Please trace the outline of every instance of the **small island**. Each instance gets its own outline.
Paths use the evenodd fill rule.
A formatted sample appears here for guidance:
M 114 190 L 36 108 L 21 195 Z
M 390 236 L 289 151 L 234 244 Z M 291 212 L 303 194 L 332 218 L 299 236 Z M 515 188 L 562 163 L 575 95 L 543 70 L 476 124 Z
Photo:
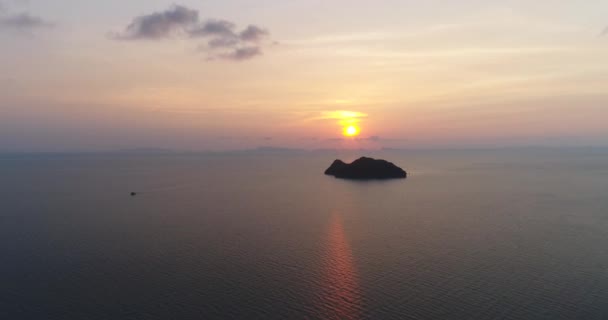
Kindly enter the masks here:
M 347 164 L 340 160 L 335 160 L 325 172 L 326 175 L 330 175 L 342 179 L 367 180 L 401 179 L 407 178 L 407 172 L 390 162 L 384 160 L 362 157 L 349 164 Z

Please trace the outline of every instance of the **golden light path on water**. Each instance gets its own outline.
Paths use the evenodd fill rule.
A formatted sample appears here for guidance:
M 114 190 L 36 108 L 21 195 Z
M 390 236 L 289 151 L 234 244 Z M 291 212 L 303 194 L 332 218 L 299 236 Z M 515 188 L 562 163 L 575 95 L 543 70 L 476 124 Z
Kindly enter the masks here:
M 328 227 L 326 241 L 326 247 L 323 270 L 324 276 L 324 288 L 322 296 L 323 316 L 326 319 L 360 319 L 361 295 L 358 277 L 350 245 L 344 230 L 344 226 L 342 214 L 335 212 L 331 215 Z

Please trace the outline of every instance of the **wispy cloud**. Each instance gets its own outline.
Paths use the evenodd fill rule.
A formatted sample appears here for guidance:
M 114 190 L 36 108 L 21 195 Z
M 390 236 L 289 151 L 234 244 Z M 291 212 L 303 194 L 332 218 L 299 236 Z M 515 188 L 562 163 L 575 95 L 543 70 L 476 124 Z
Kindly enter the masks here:
M 365 141 L 369 141 L 376 142 L 380 141 L 382 139 L 378 136 L 369 136 L 371 137 L 363 138 L 357 138 L 357 140 Z
M 367 117 L 367 114 L 361 112 L 355 111 L 340 110 L 337 110 L 333 111 L 323 111 L 321 114 L 321 119 L 334 119 L 353 118 L 363 118 Z
M 1 17 L 0 20 L 0 26 L 6 28 L 18 30 L 28 30 L 50 28 L 54 26 L 54 24 L 40 17 L 32 15 L 28 13 L 22 13 Z
M 402 138 L 390 138 L 382 137 L 374 135 L 374 136 L 365 137 L 361 138 L 357 138 L 355 139 L 359 141 L 378 142 L 401 142 L 408 141 L 408 139 Z
M 360 120 L 367 118 L 368 114 L 356 111 L 342 110 L 333 110 L 331 111 L 325 111 L 321 112 L 320 116 L 314 117 L 308 120 L 332 120 L 337 121 L 338 125 L 345 126 L 356 125 L 362 121 Z
M 238 61 L 243 60 L 247 60 L 259 55 L 262 55 L 262 52 L 260 48 L 255 46 L 250 47 L 235 48 L 231 51 L 226 53 L 222 53 L 216 56 L 220 58 Z
M 332 111 L 323 111 L 320 116 L 314 119 L 323 120 L 342 120 L 347 119 L 358 120 L 369 117 L 364 113 L 356 111 L 340 110 L 334 110 Z
M 0 0 L 0 31 L 4 30 L 23 31 L 30 31 L 38 29 L 46 29 L 54 27 L 54 23 L 51 22 L 38 16 L 33 15 L 27 12 L 19 12 L 17 13 L 11 10 L 14 5 L 18 5 L 23 2 L 26 2 L 22 0 L 18 1 L 12 1 L 8 2 Z
M 601 32 L 600 36 L 608 36 L 608 27 L 607 27 Z
M 238 30 L 237 25 L 233 22 L 221 19 L 210 19 L 203 21 L 199 20 L 199 11 L 182 6 L 175 5 L 166 10 L 136 17 L 122 32 L 113 35 L 115 39 L 124 40 L 158 40 L 175 37 L 184 37 L 190 39 L 208 38 L 207 42 L 199 47 L 200 51 L 205 52 L 210 60 L 217 59 L 222 59 L 238 61 L 247 60 L 263 54 L 262 47 L 269 36 L 269 32 L 265 29 L 251 24 L 242 30 Z

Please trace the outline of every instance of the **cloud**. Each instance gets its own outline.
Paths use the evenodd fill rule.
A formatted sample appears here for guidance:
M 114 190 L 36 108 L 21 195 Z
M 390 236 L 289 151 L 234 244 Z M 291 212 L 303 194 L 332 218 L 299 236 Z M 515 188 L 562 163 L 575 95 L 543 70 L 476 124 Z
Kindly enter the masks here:
M 608 27 L 607 27 L 601 32 L 600 36 L 608 36 Z
M 209 60 L 221 59 L 238 61 L 247 60 L 263 54 L 263 48 L 270 33 L 265 29 L 255 25 L 250 25 L 239 31 L 236 24 L 230 21 L 221 19 L 208 19 L 203 21 L 199 20 L 199 11 L 182 6 L 175 5 L 167 10 L 137 17 L 121 33 L 115 34 L 114 38 L 122 40 L 139 40 L 148 39 L 157 40 L 179 36 L 191 39 L 207 39 L 206 43 L 199 46 L 199 51 L 206 53 Z
M 266 30 L 254 25 L 249 25 L 248 27 L 239 34 L 239 36 L 242 41 L 253 42 L 259 42 L 265 37 L 269 35 L 269 32 Z
M 235 48 L 234 50 L 227 53 L 218 54 L 217 57 L 224 59 L 240 61 L 243 60 L 247 60 L 262 54 L 261 48 L 257 47 L 245 47 L 241 48 Z
M 331 111 L 323 111 L 318 119 L 336 119 L 340 120 L 343 119 L 355 119 L 366 118 L 368 115 L 364 113 L 356 111 L 340 110 L 335 110 Z
M 364 138 L 360 140 L 364 140 L 376 142 L 381 140 L 382 139 L 378 136 L 372 136 L 365 138 Z
M 371 136 L 362 138 L 357 138 L 355 139 L 359 141 L 378 142 L 401 142 L 408 141 L 408 139 L 402 138 L 386 138 L 374 135 L 375 136 Z
M 145 39 L 152 40 L 156 40 L 171 37 L 175 32 L 185 31 L 190 27 L 198 23 L 199 17 L 199 12 L 183 6 L 175 5 L 167 10 L 137 17 L 126 27 L 124 31 L 116 36 L 116 38 L 126 40 L 141 40 Z
M 364 113 L 356 111 L 342 110 L 335 110 L 331 111 L 323 111 L 319 117 L 313 118 L 309 120 L 337 120 L 338 124 L 345 127 L 347 126 L 356 125 L 364 119 L 368 117 L 368 115 Z
M 21 30 L 28 30 L 37 29 L 50 28 L 54 26 L 54 24 L 41 18 L 37 16 L 30 15 L 29 13 L 21 13 L 0 18 L 0 26 L 12 29 Z
M 225 20 L 208 20 L 192 29 L 188 32 L 191 37 L 204 37 L 213 36 L 226 37 L 231 38 L 236 37 L 234 30 L 237 26 L 233 23 Z
M 232 48 L 238 45 L 239 43 L 238 39 L 230 38 L 215 38 L 208 41 L 207 46 L 209 48 Z
M 264 39 L 269 36 L 269 32 L 261 27 L 251 25 L 239 32 L 236 31 L 237 27 L 234 23 L 224 20 L 207 20 L 188 32 L 191 38 L 210 38 L 205 46 L 201 46 L 200 50 L 207 53 L 209 59 L 221 59 L 239 61 L 247 60 L 263 54 L 261 45 Z

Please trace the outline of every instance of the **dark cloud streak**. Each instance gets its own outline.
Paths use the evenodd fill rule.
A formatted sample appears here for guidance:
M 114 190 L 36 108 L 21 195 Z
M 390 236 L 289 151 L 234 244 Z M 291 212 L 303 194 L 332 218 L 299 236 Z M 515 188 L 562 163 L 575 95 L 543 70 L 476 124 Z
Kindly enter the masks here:
M 263 54 L 260 48 L 254 46 L 252 47 L 235 48 L 233 51 L 226 53 L 220 54 L 219 57 L 225 59 L 239 61 L 247 60 Z
M 148 15 L 144 15 L 134 18 L 132 22 L 127 26 L 124 32 L 116 36 L 117 39 L 130 40 L 143 40 L 141 39 L 156 40 L 171 37 L 175 32 L 184 31 L 189 27 L 198 23 L 199 17 L 198 11 L 181 6 L 176 5 L 171 8 L 162 12 L 156 12 Z
M 50 28 L 54 26 L 54 24 L 41 18 L 37 16 L 30 15 L 29 13 L 21 13 L 0 18 L 0 26 L 13 29 L 22 30 L 28 30 L 37 29 Z
M 210 36 L 229 37 L 236 37 L 234 30 L 237 26 L 233 23 L 225 20 L 209 20 L 205 22 L 188 31 L 188 34 L 192 37 L 206 37 Z
M 208 48 L 232 48 L 238 45 L 239 43 L 240 42 L 236 39 L 232 38 L 216 38 L 209 40 L 207 44 Z
M 211 19 L 199 21 L 199 11 L 182 6 L 175 5 L 167 10 L 137 17 L 127 26 L 123 32 L 114 35 L 113 38 L 121 40 L 159 40 L 179 36 L 192 39 L 207 38 L 207 43 L 199 47 L 201 51 L 207 54 L 209 60 L 219 59 L 239 61 L 247 60 L 263 54 L 261 47 L 265 44 L 264 40 L 270 35 L 267 30 L 251 24 L 239 32 L 236 24 L 230 21 L 219 19 Z

